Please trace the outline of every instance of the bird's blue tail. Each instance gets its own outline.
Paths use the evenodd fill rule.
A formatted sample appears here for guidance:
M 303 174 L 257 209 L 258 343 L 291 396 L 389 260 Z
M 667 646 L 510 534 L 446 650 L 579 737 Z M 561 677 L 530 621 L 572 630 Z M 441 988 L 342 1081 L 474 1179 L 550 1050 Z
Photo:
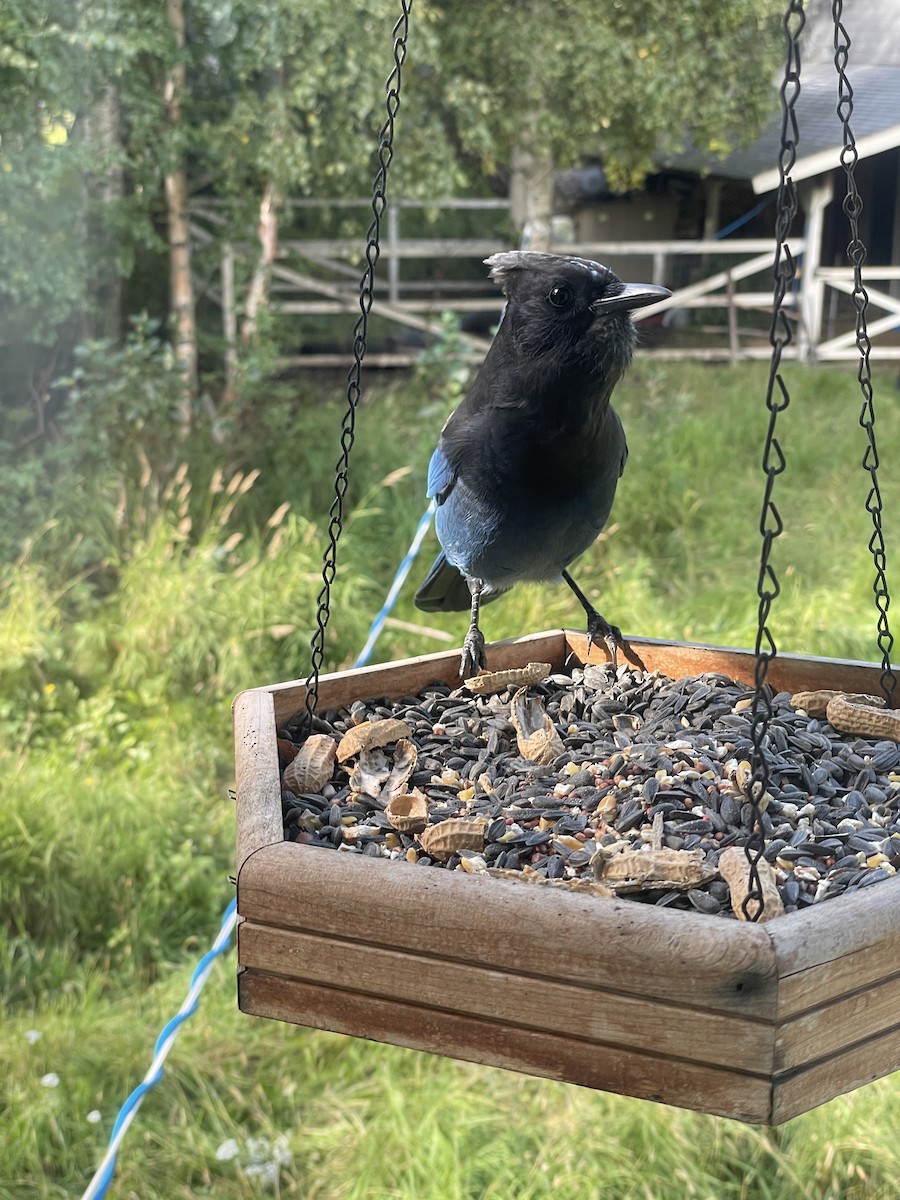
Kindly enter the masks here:
M 471 604 L 471 594 L 465 578 L 446 558 L 442 551 L 436 559 L 426 577 L 415 594 L 414 600 L 416 607 L 424 611 L 467 611 Z
M 450 563 L 442 551 L 436 559 L 426 577 L 415 594 L 414 600 L 416 607 L 424 611 L 436 612 L 469 611 L 471 604 L 471 596 L 467 581 L 457 568 Z M 482 593 L 482 604 L 489 603 L 503 594 L 503 590 Z

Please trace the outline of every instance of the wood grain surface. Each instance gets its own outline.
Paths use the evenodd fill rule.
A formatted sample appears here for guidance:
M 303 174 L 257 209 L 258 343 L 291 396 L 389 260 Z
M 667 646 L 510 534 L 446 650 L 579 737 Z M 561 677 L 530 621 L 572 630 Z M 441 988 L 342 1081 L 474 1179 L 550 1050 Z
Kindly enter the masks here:
M 771 1109 L 771 1086 L 766 1078 L 744 1075 L 720 1068 L 660 1059 L 651 1042 L 644 1051 L 589 1044 L 548 1031 L 530 1030 L 414 1004 L 402 1004 L 255 971 L 243 971 L 239 978 L 239 998 L 245 1012 L 438 1054 L 614 1092 L 705 1111 L 750 1122 L 767 1122 Z
M 900 885 L 889 882 L 757 925 L 461 873 L 433 870 L 283 842 L 276 730 L 304 706 L 306 686 L 299 680 L 241 693 L 234 705 L 238 814 L 239 999 L 243 1011 L 756 1122 L 777 1123 L 900 1066 Z M 321 676 L 319 711 L 364 699 L 413 695 L 435 679 L 457 686 L 458 651 Z M 752 685 L 756 659 L 751 651 L 632 638 L 630 658 L 672 677 L 715 671 Z M 872 664 L 779 654 L 768 670 L 775 690 L 837 689 L 878 694 L 880 669 Z M 557 671 L 606 658 L 605 646 L 588 651 L 582 633 L 558 630 L 490 645 L 490 666 L 497 671 L 545 660 Z

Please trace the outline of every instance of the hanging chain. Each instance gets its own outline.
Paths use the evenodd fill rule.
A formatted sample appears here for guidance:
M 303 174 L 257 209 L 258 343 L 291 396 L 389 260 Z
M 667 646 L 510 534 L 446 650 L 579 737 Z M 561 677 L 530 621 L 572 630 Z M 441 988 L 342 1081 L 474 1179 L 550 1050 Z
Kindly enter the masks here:
M 859 219 L 863 206 L 856 180 L 855 171 L 859 156 L 850 122 L 853 111 L 853 91 L 846 72 L 851 42 L 842 21 L 843 0 L 833 0 L 832 11 L 834 26 L 834 61 L 838 77 L 838 101 L 836 109 L 843 131 L 843 146 L 840 159 L 845 172 L 847 188 L 842 206 L 848 220 L 850 236 L 846 254 L 853 266 L 854 282 L 852 298 L 856 313 L 856 343 L 860 357 L 857 375 L 863 400 L 859 421 L 868 438 L 862 466 L 870 475 L 870 488 L 865 506 L 872 518 L 873 532 L 868 544 L 875 566 L 874 596 L 878 613 L 877 642 L 882 655 L 881 687 L 891 705 L 897 678 L 891 668 L 891 653 L 894 641 L 888 622 L 890 599 L 886 574 L 886 549 L 882 526 L 882 499 L 877 474 L 879 462 L 875 431 L 874 394 L 870 367 L 871 342 L 867 328 L 868 294 L 863 284 L 862 269 L 868 253 L 859 233 Z
M 758 921 L 765 910 L 759 868 L 764 846 L 761 818 L 770 777 L 765 746 L 772 710 L 771 693 L 767 686 L 768 665 L 778 652 L 768 624 L 771 606 L 781 589 L 770 559 L 773 542 L 782 533 L 783 523 L 773 499 L 774 480 L 785 470 L 786 461 L 776 434 L 777 416 L 791 401 L 780 367 L 784 349 L 794 339 L 784 302 L 796 276 L 796 263 L 786 242 L 798 208 L 796 189 L 790 175 L 796 159 L 796 149 L 799 135 L 795 107 L 800 91 L 800 61 L 799 38 L 805 23 L 803 0 L 790 0 L 782 23 L 787 48 L 785 70 L 780 92 L 782 111 L 781 141 L 776 216 L 776 242 L 772 312 L 769 339 L 772 348 L 766 402 L 769 415 L 762 465 L 766 480 L 760 523 L 762 545 L 757 591 L 759 601 L 756 646 L 755 689 L 751 711 L 752 771 L 749 792 L 752 826 L 746 847 L 749 870 L 748 892 L 741 907 L 746 920 Z
M 306 701 L 307 723 L 311 725 L 318 699 L 319 677 L 324 658 L 326 630 L 330 615 L 331 591 L 336 573 L 337 545 L 343 526 L 344 502 L 349 480 L 349 459 L 355 438 L 356 413 L 361 394 L 361 371 L 367 348 L 368 317 L 373 305 L 375 269 L 380 257 L 381 220 L 387 204 L 387 176 L 392 159 L 396 116 L 400 105 L 401 73 L 406 54 L 412 0 L 401 0 L 401 14 L 392 31 L 394 65 L 386 83 L 386 103 L 387 117 L 379 135 L 378 166 L 372 189 L 372 218 L 367 233 L 365 256 L 366 263 L 360 284 L 359 304 L 360 313 L 353 330 L 353 363 L 348 375 L 347 406 L 341 425 L 341 453 L 335 468 L 334 497 L 329 512 L 328 543 L 323 559 L 322 586 L 317 599 L 316 629 L 311 640 L 311 667 L 306 683 Z

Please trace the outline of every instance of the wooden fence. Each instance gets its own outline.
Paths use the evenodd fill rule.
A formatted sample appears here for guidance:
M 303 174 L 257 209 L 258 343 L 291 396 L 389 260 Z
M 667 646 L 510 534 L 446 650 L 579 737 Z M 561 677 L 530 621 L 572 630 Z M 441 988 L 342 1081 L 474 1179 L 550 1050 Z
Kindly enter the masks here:
M 771 307 L 774 246 L 770 238 L 718 240 L 606 241 L 557 244 L 552 249 L 613 262 L 620 256 L 647 257 L 646 280 L 673 286 L 673 280 L 689 279 L 666 300 L 635 313 L 635 320 L 655 324 L 654 337 L 646 339 L 642 354 L 656 358 L 736 361 L 770 357 L 765 316 Z M 485 315 L 485 326 L 502 302 L 494 286 L 476 267 L 483 259 L 512 246 L 499 238 L 402 237 L 400 227 L 404 210 L 427 207 L 425 202 L 401 200 L 387 207 L 381 244 L 384 277 L 376 301 L 376 314 L 414 334 L 423 345 L 436 330 L 435 318 L 445 312 Z M 361 238 L 282 239 L 271 273 L 271 308 L 276 313 L 299 317 L 336 317 L 359 312 L 359 280 L 363 263 Z M 792 239 L 790 249 L 800 264 L 796 286 L 785 303 L 796 322 L 797 338 L 784 355 L 810 361 L 831 361 L 858 357 L 852 308 L 844 298 L 853 292 L 852 268 L 815 266 L 810 274 L 802 271 L 806 240 Z M 870 267 L 865 272 L 870 305 L 886 313 L 868 322 L 880 359 L 900 359 L 900 346 L 887 344 L 882 336 L 900 328 L 900 299 L 871 284 L 900 282 L 899 267 Z M 235 277 L 242 260 L 252 261 L 259 249 L 253 242 L 222 242 L 219 285 L 206 291 L 222 308 L 226 343 L 234 347 L 237 326 Z M 472 260 L 472 279 L 422 279 L 402 266 L 418 261 Z M 289 356 L 289 363 L 311 367 L 345 366 L 347 352 L 337 352 L 347 333 L 346 324 L 335 332 L 335 350 Z M 197 205 L 192 211 L 192 235 L 198 245 L 209 245 L 223 219 L 213 207 Z M 367 362 L 375 367 L 408 366 L 415 360 L 419 345 L 368 354 Z M 506 200 L 429 200 L 427 208 L 437 210 L 506 210 Z M 473 361 L 484 357 L 490 338 L 469 331 L 461 336 Z M 328 207 L 368 208 L 368 200 L 328 201 Z M 291 202 L 298 209 L 322 208 L 326 201 L 305 199 Z M 704 311 L 700 325 L 675 315 L 692 309 Z M 752 324 L 740 323 L 747 313 L 761 314 Z M 809 259 L 819 260 L 815 247 Z

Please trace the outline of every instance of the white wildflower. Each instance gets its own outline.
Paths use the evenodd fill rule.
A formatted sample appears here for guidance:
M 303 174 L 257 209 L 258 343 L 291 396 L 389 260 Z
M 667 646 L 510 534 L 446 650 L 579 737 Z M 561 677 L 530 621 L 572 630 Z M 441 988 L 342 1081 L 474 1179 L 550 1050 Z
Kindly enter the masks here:
M 290 1165 L 292 1157 L 287 1137 L 280 1133 L 273 1141 L 263 1137 L 248 1139 L 247 1146 L 249 1161 L 244 1170 L 247 1177 L 258 1179 L 264 1186 L 273 1187 L 277 1184 L 281 1168 Z

